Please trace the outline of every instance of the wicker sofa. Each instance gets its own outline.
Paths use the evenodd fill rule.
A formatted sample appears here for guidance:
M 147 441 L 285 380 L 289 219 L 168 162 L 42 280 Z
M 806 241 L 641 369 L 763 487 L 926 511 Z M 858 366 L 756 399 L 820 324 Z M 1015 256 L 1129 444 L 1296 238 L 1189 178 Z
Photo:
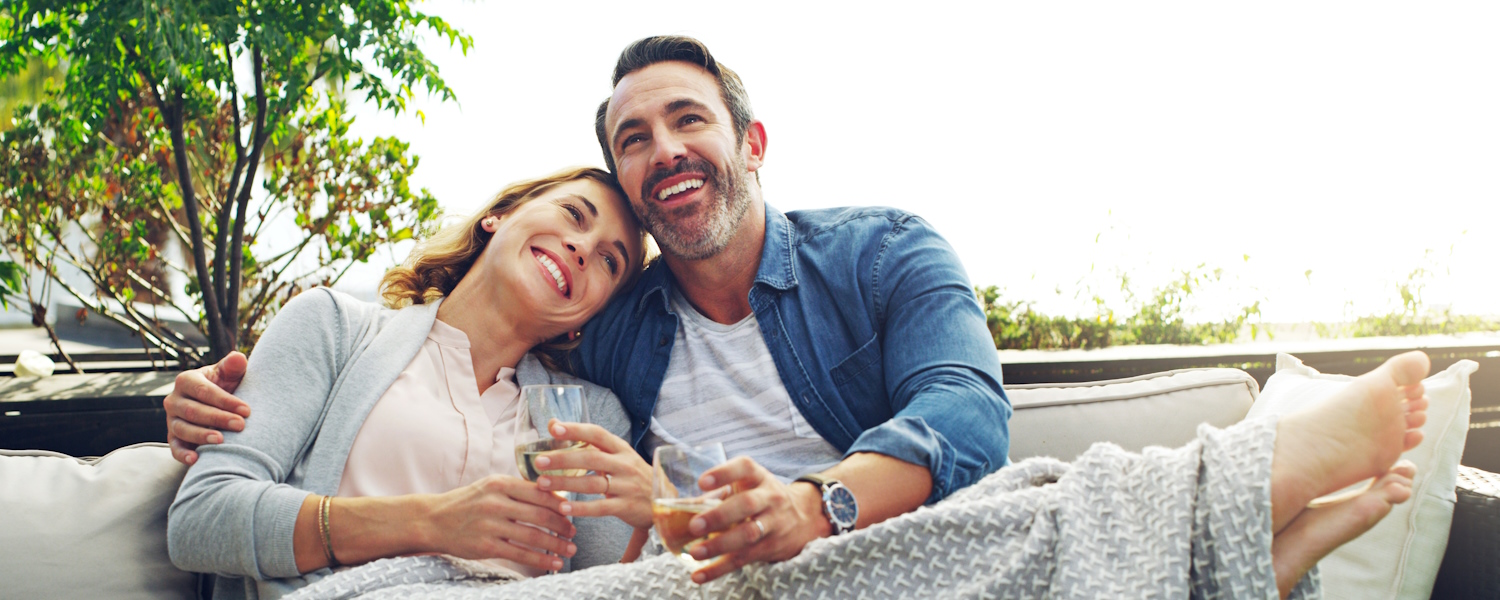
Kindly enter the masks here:
M 173 461 L 163 443 L 129 445 L 98 459 L 78 459 L 46 451 L 0 451 L 0 575 L 0 597 L 189 598 L 198 596 L 199 577 L 173 568 L 166 555 L 165 513 L 186 468 Z M 1077 384 L 1007 386 L 1016 413 L 1011 423 L 1013 460 L 1046 454 L 1069 460 L 1096 441 L 1111 441 L 1131 450 L 1151 445 L 1176 446 L 1191 440 L 1200 422 L 1222 427 L 1242 420 L 1263 394 L 1253 377 L 1236 369 L 1192 369 L 1118 380 Z M 1500 539 L 1500 476 L 1450 465 L 1459 481 L 1456 505 L 1449 503 L 1453 534 L 1443 518 L 1440 532 L 1413 515 L 1405 518 L 1420 525 L 1405 545 L 1417 548 L 1446 540 L 1450 549 L 1432 597 L 1500 597 L 1494 550 Z M 1433 575 L 1403 564 L 1404 581 L 1381 582 L 1391 593 L 1370 595 L 1366 589 L 1340 588 L 1325 574 L 1325 591 L 1330 598 L 1425 597 L 1435 588 Z

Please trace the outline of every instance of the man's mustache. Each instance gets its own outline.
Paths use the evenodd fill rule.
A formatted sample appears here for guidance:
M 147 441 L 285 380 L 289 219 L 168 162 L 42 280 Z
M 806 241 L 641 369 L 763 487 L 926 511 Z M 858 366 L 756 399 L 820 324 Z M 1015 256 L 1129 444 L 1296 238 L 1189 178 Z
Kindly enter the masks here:
M 668 178 L 687 172 L 703 173 L 710 182 L 717 181 L 717 170 L 712 164 L 700 159 L 684 159 L 668 169 L 661 169 L 652 173 L 642 184 L 640 196 L 643 200 L 655 199 L 652 190 L 661 182 Z

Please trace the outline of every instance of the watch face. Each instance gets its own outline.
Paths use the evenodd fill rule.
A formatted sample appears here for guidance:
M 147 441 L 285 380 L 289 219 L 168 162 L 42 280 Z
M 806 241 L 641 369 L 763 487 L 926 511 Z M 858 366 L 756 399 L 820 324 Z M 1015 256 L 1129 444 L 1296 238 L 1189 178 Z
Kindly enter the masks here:
M 857 521 L 858 515 L 858 507 L 852 492 L 846 487 L 840 484 L 829 489 L 825 498 L 830 520 L 834 522 L 839 528 L 846 531 L 852 529 Z

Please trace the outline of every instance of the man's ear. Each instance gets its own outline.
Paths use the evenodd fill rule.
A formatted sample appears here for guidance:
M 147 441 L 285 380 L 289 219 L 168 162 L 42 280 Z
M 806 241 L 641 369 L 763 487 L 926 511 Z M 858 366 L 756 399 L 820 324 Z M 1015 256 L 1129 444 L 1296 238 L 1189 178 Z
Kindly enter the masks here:
M 764 164 L 767 140 L 766 133 L 763 123 L 757 120 L 751 122 L 745 134 L 742 149 L 746 156 L 747 171 L 756 172 Z

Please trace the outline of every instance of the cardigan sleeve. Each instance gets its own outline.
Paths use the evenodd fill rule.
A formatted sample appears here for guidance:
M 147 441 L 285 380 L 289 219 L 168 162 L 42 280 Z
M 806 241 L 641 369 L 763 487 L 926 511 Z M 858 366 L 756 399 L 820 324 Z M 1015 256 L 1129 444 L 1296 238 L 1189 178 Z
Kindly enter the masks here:
M 294 297 L 278 314 L 258 342 L 237 395 L 251 405 L 255 412 L 242 432 L 224 432 L 224 443 L 200 447 L 198 462 L 190 468 L 168 513 L 168 549 L 173 563 L 184 570 L 267 579 L 298 576 L 293 545 L 293 533 L 299 509 L 309 493 L 286 485 L 289 474 L 310 446 L 318 430 L 339 371 L 348 325 L 335 297 L 319 287 Z

